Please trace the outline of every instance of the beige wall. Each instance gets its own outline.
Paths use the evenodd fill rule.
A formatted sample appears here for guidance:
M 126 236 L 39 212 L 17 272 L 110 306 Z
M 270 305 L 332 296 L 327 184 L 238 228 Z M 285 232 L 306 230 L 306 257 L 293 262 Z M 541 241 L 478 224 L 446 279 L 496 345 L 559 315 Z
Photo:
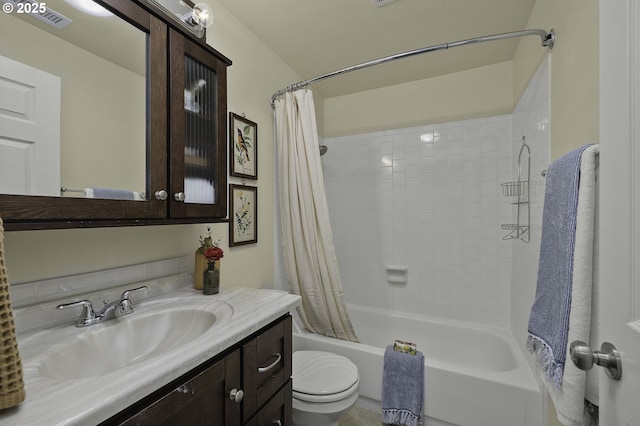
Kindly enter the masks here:
M 513 61 L 414 82 L 327 99 L 324 105 L 325 122 L 323 131 L 325 138 L 437 122 L 510 113 L 523 92 L 546 51 L 542 48 L 537 37 L 522 38 Z M 551 154 L 553 158 L 584 144 L 597 141 L 598 129 L 598 37 L 597 0 L 570 0 L 559 2 L 552 0 L 536 0 L 527 28 L 555 29 L 558 38 L 552 53 L 552 112 L 551 127 L 552 141 Z
M 527 28 L 556 29 L 557 40 L 552 52 L 551 73 L 551 160 L 586 143 L 598 142 L 599 124 L 598 99 L 599 81 L 598 51 L 599 47 L 598 33 L 598 0 L 593 0 L 537 0 L 527 24 Z M 521 40 L 514 59 L 514 95 L 516 99 L 520 97 L 544 53 L 535 37 Z
M 348 95 L 326 99 L 324 111 L 325 118 L 324 137 L 332 137 L 414 126 L 418 125 L 511 113 L 513 109 L 512 77 L 513 73 L 511 61 L 470 70 Z
M 212 1 L 216 19 L 207 41 L 235 62 L 228 70 L 228 96 L 229 110 L 239 114 L 245 112 L 248 118 L 258 123 L 259 180 L 246 182 L 250 185 L 257 185 L 259 189 L 258 243 L 234 248 L 228 248 L 228 224 L 212 224 L 212 235 L 222 237 L 225 253 L 222 265 L 222 285 L 239 285 L 253 287 L 272 287 L 274 272 L 274 150 L 272 112 L 269 102 L 270 95 L 278 89 L 301 79 L 258 39 L 232 16 L 216 1 Z M 15 283 L 103 269 L 172 257 L 192 254 L 198 246 L 198 236 L 206 231 L 206 224 L 193 225 L 147 226 L 116 228 L 5 232 L 5 253 L 10 282 Z

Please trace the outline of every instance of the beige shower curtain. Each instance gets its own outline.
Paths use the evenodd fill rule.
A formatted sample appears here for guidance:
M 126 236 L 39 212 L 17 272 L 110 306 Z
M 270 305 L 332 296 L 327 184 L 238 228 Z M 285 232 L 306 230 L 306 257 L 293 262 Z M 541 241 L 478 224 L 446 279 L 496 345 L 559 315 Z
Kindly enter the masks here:
M 346 308 L 331 229 L 322 175 L 313 96 L 310 90 L 305 89 L 286 94 L 275 102 L 280 202 L 284 264 L 291 292 L 302 296 L 302 305 L 298 310 L 301 319 L 308 330 L 316 333 L 347 340 L 358 341 Z

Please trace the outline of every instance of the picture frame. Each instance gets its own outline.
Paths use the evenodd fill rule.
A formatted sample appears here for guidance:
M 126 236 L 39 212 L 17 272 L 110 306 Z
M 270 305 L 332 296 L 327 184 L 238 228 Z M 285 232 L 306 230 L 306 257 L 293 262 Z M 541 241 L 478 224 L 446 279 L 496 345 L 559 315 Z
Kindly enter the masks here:
M 258 144 L 258 132 L 257 123 L 237 114 L 230 112 L 229 117 L 229 131 L 230 175 L 246 179 L 258 180 Z
M 257 187 L 244 185 L 231 184 L 229 192 L 230 217 L 229 226 L 229 247 L 257 243 L 257 231 L 258 205 Z

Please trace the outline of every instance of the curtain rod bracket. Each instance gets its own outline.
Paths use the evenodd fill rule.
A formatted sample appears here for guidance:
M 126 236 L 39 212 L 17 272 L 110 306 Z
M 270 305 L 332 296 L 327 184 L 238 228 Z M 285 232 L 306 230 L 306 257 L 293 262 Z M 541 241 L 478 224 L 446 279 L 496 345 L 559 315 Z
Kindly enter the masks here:
M 547 47 L 551 50 L 554 46 L 555 42 L 555 30 L 552 28 L 543 39 L 541 43 L 543 47 Z

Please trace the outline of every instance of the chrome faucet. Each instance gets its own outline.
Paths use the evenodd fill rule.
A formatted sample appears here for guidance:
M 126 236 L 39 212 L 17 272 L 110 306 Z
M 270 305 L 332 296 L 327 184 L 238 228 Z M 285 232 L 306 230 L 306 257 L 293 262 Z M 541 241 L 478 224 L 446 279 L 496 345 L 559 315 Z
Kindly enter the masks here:
M 59 310 L 76 307 L 82 307 L 81 314 L 75 324 L 76 327 L 84 327 L 99 323 L 107 319 L 117 317 L 124 316 L 133 313 L 133 308 L 131 300 L 129 298 L 129 293 L 146 290 L 147 286 L 142 286 L 137 288 L 124 291 L 118 301 L 110 302 L 107 300 L 104 301 L 104 305 L 99 312 L 95 312 L 92 305 L 92 302 L 88 300 L 83 300 L 59 305 L 55 308 Z

